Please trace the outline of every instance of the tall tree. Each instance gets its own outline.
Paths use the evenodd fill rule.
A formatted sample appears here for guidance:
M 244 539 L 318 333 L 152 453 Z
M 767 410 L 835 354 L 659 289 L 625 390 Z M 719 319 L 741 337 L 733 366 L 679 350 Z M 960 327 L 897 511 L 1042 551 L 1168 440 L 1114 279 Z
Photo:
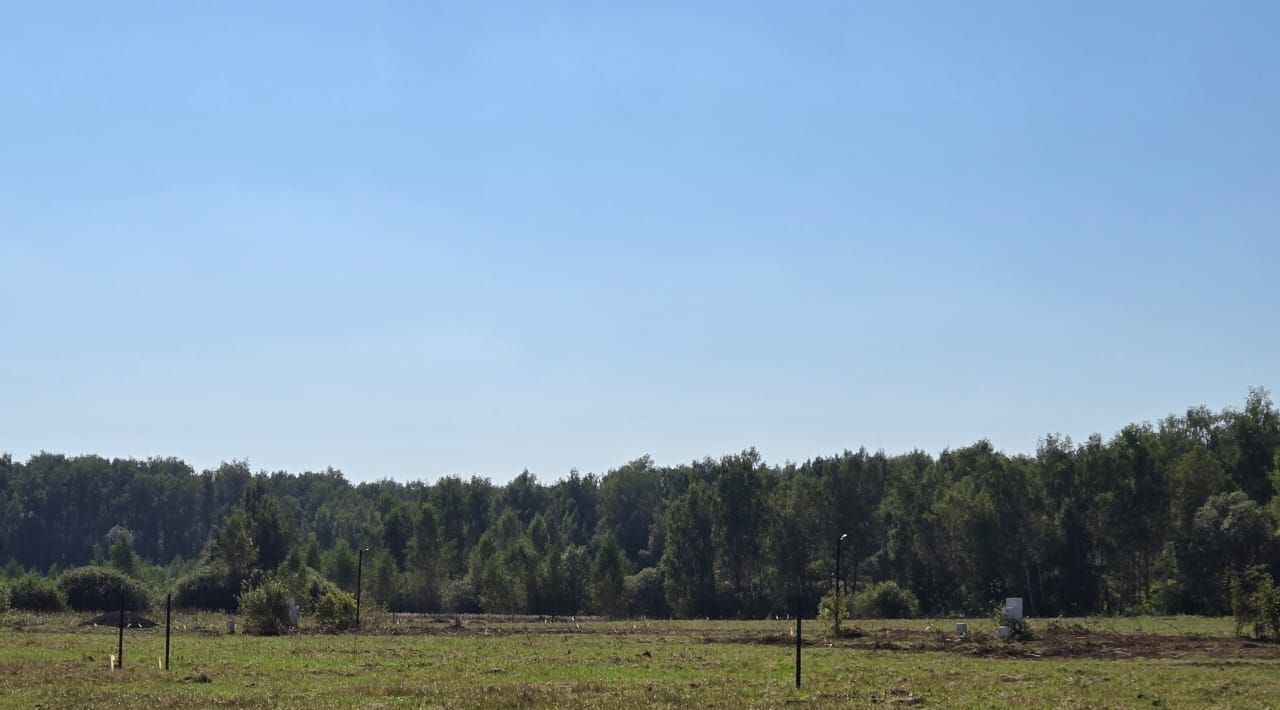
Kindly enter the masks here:
M 268 492 L 264 477 L 255 477 L 244 488 L 243 505 L 248 521 L 251 536 L 259 552 L 258 564 L 264 569 L 273 570 L 285 559 L 292 544 L 292 537 L 288 526 L 276 498 Z
M 127 575 L 134 577 L 138 576 L 141 563 L 134 549 L 132 533 L 127 529 L 122 527 L 115 527 L 108 536 L 110 541 L 109 554 L 110 566 Z
M 409 544 L 414 534 L 414 524 L 412 510 L 407 502 L 395 502 L 383 519 L 381 539 L 384 547 L 389 551 L 398 569 L 404 569 L 409 548 Z
M 408 546 L 409 551 L 406 559 L 407 575 L 412 595 L 418 599 L 423 610 L 434 611 L 438 605 L 440 580 L 443 564 L 437 512 L 430 501 L 422 502 L 413 521 L 413 535 Z
M 706 484 L 696 483 L 668 509 L 666 525 L 667 539 L 665 551 L 661 562 L 668 602 L 676 615 L 685 618 L 716 615 L 716 584 L 714 574 L 714 549 L 710 543 L 713 538 L 714 516 L 714 493 Z
M 614 470 L 604 476 L 599 489 L 600 511 L 600 526 L 613 534 L 629 561 L 634 565 L 642 563 L 641 554 L 647 547 L 654 520 L 659 511 L 660 495 L 660 475 L 647 455 Z M 643 560 L 652 564 L 657 560 Z
M 604 616 L 616 617 L 625 615 L 627 608 L 624 590 L 624 581 L 626 576 L 625 559 L 621 549 L 611 534 L 604 534 L 602 538 L 592 567 L 591 596 L 596 607 Z

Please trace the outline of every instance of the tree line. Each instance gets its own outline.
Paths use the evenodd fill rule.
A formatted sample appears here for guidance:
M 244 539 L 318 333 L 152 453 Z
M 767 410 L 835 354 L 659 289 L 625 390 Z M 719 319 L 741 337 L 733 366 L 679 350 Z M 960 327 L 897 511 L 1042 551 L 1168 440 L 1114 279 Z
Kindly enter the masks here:
M 339 471 L 255 473 L 241 460 L 199 472 L 175 458 L 119 459 L 40 453 L 20 462 L 0 455 L 0 558 L 4 577 L 57 576 L 86 564 L 113 568 L 155 590 L 174 590 L 187 605 L 234 609 L 241 592 L 273 574 L 305 574 L 353 590 L 363 549 L 363 595 L 394 610 L 737 618 L 789 613 L 798 597 L 811 614 L 834 582 L 836 541 L 844 533 L 841 572 L 847 591 L 889 581 L 912 593 L 926 614 L 985 614 L 1005 596 L 1023 596 L 1033 614 L 1154 613 L 1222 614 L 1231 611 L 1232 581 L 1280 573 L 1280 416 L 1265 389 L 1253 389 L 1240 409 L 1194 408 L 1153 423 L 1130 424 L 1108 439 L 1046 436 L 1032 455 L 1007 455 L 985 440 L 933 456 L 920 450 L 894 456 L 860 449 L 797 463 L 767 464 L 756 450 L 661 467 L 645 456 L 599 475 L 576 472 L 547 484 L 526 470 L 503 486 L 486 478 L 446 476 L 433 483 L 380 481 L 352 484 Z

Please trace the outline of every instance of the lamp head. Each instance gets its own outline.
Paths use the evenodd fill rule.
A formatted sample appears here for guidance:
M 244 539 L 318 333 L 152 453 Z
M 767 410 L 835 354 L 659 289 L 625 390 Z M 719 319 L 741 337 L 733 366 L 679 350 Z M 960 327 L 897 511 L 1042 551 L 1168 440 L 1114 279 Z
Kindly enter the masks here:
M 841 535 L 839 539 L 842 541 L 846 539 L 849 536 L 847 535 L 849 534 L 845 533 Z

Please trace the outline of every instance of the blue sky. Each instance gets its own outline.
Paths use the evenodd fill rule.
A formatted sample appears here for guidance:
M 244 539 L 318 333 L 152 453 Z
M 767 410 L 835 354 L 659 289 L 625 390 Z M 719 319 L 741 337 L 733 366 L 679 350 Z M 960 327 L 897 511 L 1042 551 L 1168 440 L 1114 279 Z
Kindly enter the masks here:
M 576 469 L 601 472 L 647 452 L 664 465 L 756 447 L 773 463 L 855 448 L 938 451 L 986 437 L 1008 452 L 1030 451 L 1048 431 L 1080 438 L 1200 405 L 1241 405 L 1250 385 L 1280 387 L 1280 43 L 1280 5 L 1272 2 L 1028 3 L 129 3 L 6 4 L 0 11 L 0 451 L 181 456 L 199 468 L 237 457 L 266 470 L 338 467 L 355 480 L 481 473 L 503 482 L 526 467 L 548 481 Z

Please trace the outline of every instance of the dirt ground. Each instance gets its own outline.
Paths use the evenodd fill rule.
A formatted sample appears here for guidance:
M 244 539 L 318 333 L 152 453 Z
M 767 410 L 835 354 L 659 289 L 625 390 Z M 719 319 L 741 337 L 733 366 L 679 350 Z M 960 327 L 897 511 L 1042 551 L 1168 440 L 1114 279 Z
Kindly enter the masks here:
M 954 627 L 919 630 L 896 628 L 845 628 L 846 637 L 836 638 L 819 625 L 805 625 L 804 645 L 846 648 L 878 652 L 946 651 L 975 657 L 1022 658 L 1174 659 L 1186 657 L 1210 657 L 1214 664 L 1228 665 L 1255 659 L 1280 660 L 1280 643 L 1235 636 L 1164 633 L 1124 632 L 1086 628 L 1078 624 L 1033 620 L 1031 638 L 1006 642 L 999 640 L 994 631 L 970 626 L 970 632 L 962 638 L 953 633 Z M 650 629 L 642 622 L 628 626 L 624 624 L 597 625 L 586 619 L 548 618 L 545 623 L 493 624 L 478 616 L 463 619 L 437 617 L 400 628 L 381 628 L 378 633 L 448 635 L 574 634 L 654 635 L 657 640 L 691 640 L 706 643 L 794 645 L 794 632 L 765 629 L 747 630 L 727 624 L 721 632 L 713 623 L 686 630 L 656 625 Z
M 862 636 L 834 639 L 819 635 L 804 644 L 889 652 L 946 651 L 977 657 L 1018 658 L 1103 658 L 1126 659 L 1180 658 L 1189 656 L 1212 657 L 1222 662 L 1255 659 L 1280 659 L 1280 644 L 1240 637 L 1105 632 L 1049 623 L 1033 630 L 1031 639 L 1003 642 L 992 632 L 972 631 L 964 637 L 941 631 L 917 631 L 887 628 L 861 631 Z M 738 634 L 723 636 L 705 636 L 703 640 L 715 643 L 745 643 L 794 644 L 793 634 Z

